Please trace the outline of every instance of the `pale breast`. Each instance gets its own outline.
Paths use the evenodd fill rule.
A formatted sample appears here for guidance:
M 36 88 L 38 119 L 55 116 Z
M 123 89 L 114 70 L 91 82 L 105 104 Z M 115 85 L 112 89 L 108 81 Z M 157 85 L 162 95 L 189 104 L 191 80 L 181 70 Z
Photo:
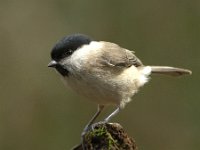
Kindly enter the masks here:
M 112 104 L 120 105 L 124 105 L 131 100 L 131 98 L 146 81 L 147 83 L 147 75 L 143 72 L 133 65 L 129 67 L 121 67 L 109 65 L 104 65 L 103 60 L 99 55 L 102 47 L 102 43 L 97 42 L 93 42 L 88 46 L 84 46 L 80 49 L 76 51 L 68 61 L 71 61 L 68 64 L 69 76 L 64 78 L 65 84 L 79 94 L 84 96 L 88 99 L 99 104 L 107 105 Z

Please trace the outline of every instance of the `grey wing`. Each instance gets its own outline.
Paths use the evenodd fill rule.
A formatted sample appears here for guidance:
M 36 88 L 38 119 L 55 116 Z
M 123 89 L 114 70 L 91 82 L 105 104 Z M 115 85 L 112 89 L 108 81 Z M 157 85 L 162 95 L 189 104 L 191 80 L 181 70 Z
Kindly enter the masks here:
M 134 52 L 128 50 L 121 47 L 116 44 L 108 42 L 104 42 L 104 46 L 102 56 L 102 64 L 113 67 L 122 67 L 122 68 L 126 67 L 126 68 L 131 66 L 133 65 L 137 67 L 139 66 L 143 66 L 143 65 L 139 58 L 137 58 L 134 54 Z

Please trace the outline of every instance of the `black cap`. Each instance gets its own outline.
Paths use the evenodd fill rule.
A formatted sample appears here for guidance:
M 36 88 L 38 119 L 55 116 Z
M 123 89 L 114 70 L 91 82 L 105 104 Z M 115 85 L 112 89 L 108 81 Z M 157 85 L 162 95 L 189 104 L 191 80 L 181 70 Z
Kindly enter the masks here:
M 89 44 L 92 40 L 91 38 L 85 35 L 81 34 L 74 34 L 72 35 L 66 36 L 56 43 L 51 52 L 51 58 L 56 61 L 58 61 L 65 57 L 69 56 L 75 51 L 82 46 L 86 44 Z

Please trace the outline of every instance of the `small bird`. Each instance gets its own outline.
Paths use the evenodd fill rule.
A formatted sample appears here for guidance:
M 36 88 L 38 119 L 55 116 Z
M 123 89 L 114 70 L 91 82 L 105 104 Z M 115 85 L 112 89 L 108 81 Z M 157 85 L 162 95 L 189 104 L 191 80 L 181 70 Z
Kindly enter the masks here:
M 123 48 L 118 45 L 114 43 L 103 41 L 95 41 L 88 36 L 81 34 L 74 34 L 72 35 L 66 36 L 56 43 L 51 52 L 51 61 L 48 65 L 48 67 L 53 67 L 61 76 L 66 86 L 70 88 L 80 95 L 85 96 L 89 100 L 98 104 L 98 108 L 96 113 L 85 127 L 84 131 L 87 131 L 102 111 L 105 106 L 110 105 L 115 105 L 116 109 L 107 117 L 105 118 L 104 122 L 107 122 L 114 116 L 129 102 L 133 96 L 138 90 L 142 86 L 149 81 L 149 76 L 152 74 L 163 74 L 173 76 L 179 76 L 193 73 L 189 70 L 185 69 L 166 66 L 152 66 L 144 65 L 141 60 L 137 57 L 134 52 L 127 49 Z

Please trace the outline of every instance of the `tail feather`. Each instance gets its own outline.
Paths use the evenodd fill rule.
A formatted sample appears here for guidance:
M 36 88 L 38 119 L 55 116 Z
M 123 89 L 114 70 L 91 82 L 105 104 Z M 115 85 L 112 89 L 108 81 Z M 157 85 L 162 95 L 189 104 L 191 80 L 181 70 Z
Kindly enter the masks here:
M 151 68 L 151 72 L 154 73 L 159 74 L 163 74 L 172 76 L 176 76 L 187 75 L 187 74 L 189 75 L 193 74 L 191 73 L 193 72 L 187 69 L 173 67 L 165 66 L 150 66 Z

